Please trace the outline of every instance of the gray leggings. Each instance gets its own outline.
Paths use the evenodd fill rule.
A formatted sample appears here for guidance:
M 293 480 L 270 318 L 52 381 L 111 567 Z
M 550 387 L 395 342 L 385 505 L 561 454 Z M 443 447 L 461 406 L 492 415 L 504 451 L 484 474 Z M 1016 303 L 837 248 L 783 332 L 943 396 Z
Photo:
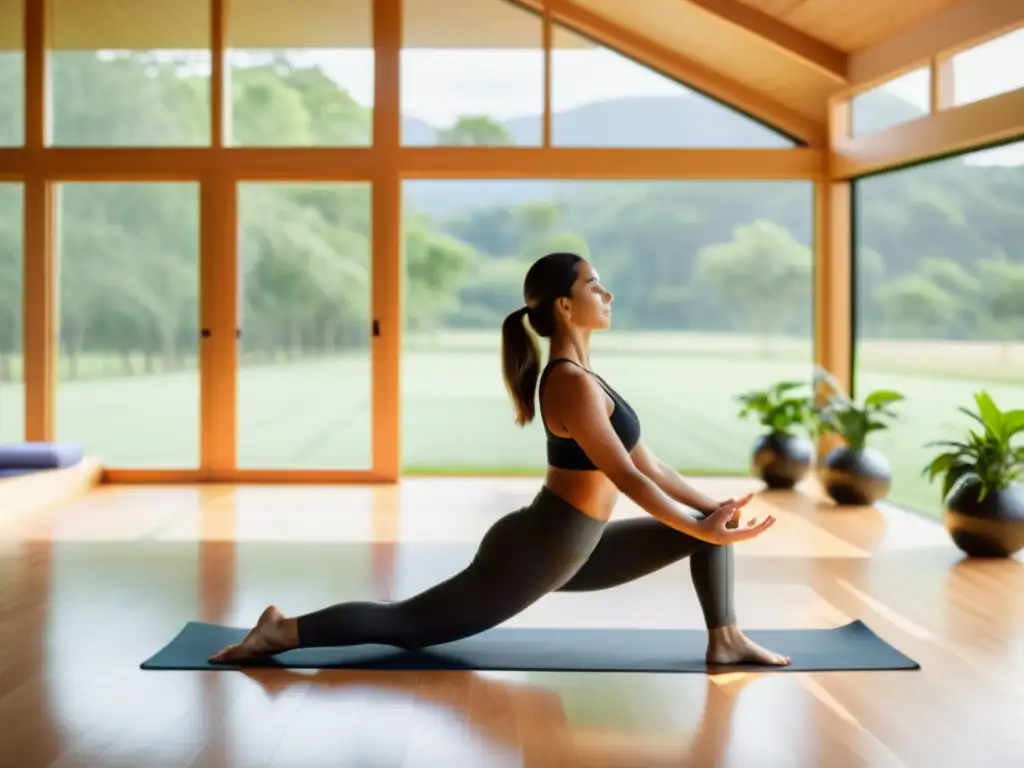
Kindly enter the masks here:
M 347 601 L 298 617 L 299 647 L 315 647 L 384 644 L 412 650 L 450 642 L 490 629 L 516 615 L 549 592 L 600 590 L 631 582 L 689 556 L 695 590 L 709 630 L 734 623 L 733 589 L 734 565 L 732 547 L 712 545 L 682 533 L 648 516 L 604 523 L 586 515 L 544 487 L 531 504 L 499 519 L 486 533 L 471 563 L 462 571 L 420 593 L 400 601 Z

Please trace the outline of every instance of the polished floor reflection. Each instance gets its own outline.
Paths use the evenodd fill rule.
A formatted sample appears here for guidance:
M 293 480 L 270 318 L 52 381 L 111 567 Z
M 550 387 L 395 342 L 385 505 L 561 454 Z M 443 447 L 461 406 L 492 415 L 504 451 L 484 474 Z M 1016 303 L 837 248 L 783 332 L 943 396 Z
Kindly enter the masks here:
M 249 626 L 269 601 L 294 614 L 342 599 L 401 597 L 447 575 L 469 558 L 480 535 L 495 518 L 532 498 L 536 480 L 416 479 L 394 487 L 105 487 L 73 503 L 0 525 L 0 766 L 42 766 L 480 766 L 814 766 L 1011 767 L 1024 763 L 1024 692 L 1024 562 L 964 562 L 939 525 L 905 512 L 870 509 L 838 511 L 819 502 L 815 493 L 759 495 L 752 514 L 775 513 L 780 521 L 768 535 L 738 547 L 738 608 L 746 627 L 827 627 L 858 618 L 923 666 L 916 672 L 687 675 L 570 673 L 142 672 L 138 666 L 192 618 Z M 600 593 L 550 595 L 508 623 L 523 626 L 702 626 L 686 563 L 633 584 Z M 695 484 L 723 498 L 758 486 L 743 479 L 703 479 Z M 644 514 L 625 500 L 617 516 Z

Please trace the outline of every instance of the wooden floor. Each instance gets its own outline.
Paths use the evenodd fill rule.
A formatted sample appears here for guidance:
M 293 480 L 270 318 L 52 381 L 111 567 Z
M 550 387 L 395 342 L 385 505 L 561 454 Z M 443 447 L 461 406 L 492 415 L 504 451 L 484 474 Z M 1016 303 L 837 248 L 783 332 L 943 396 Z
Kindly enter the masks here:
M 478 539 L 495 518 L 532 498 L 539 481 L 421 479 L 393 487 L 104 487 L 75 502 L 0 525 L 0 765 L 21 768 L 40 766 L 452 766 L 708 766 L 998 768 L 1024 765 L 1024 562 L 963 562 L 940 525 L 908 513 L 862 509 L 841 512 L 818 503 L 813 494 L 761 494 L 753 514 L 775 513 L 780 521 L 768 535 L 738 547 L 738 608 L 746 627 L 828 627 L 858 618 L 923 666 L 919 672 L 692 674 L 144 672 L 137 667 L 192 618 L 249 626 L 269 601 L 294 614 L 347 598 L 403 596 L 444 577 L 469 558 Z M 515 625 L 701 627 L 699 611 L 685 562 L 627 586 L 599 593 L 549 595 L 512 621 Z M 753 481 L 712 479 L 694 482 L 719 498 L 759 487 Z M 624 500 L 616 516 L 643 514 Z

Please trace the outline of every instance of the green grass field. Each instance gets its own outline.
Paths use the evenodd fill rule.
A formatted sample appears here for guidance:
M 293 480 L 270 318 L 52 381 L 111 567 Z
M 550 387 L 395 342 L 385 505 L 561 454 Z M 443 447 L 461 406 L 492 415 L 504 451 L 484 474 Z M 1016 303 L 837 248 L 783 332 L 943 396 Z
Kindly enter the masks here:
M 785 378 L 807 379 L 812 372 L 810 341 L 764 341 L 734 336 L 631 334 L 616 331 L 595 342 L 594 365 L 641 413 L 646 442 L 666 460 L 690 473 L 747 473 L 750 445 L 759 433 L 759 425 L 736 419 L 735 394 Z M 402 455 L 406 472 L 479 473 L 543 470 L 543 434 L 539 425 L 517 428 L 500 378 L 497 340 L 494 334 L 448 333 L 407 341 L 402 360 Z M 371 426 L 369 360 L 365 357 L 311 358 L 242 367 L 239 374 L 239 465 L 248 468 L 369 468 Z M 858 382 L 859 394 L 878 388 L 895 388 L 907 396 L 899 423 L 875 442 L 893 461 L 895 478 L 890 500 L 932 513 L 938 512 L 938 491 L 919 476 L 930 455 L 923 443 L 944 436 L 953 424 L 964 424 L 955 407 L 970 404 L 973 393 L 985 387 L 1004 408 L 1021 402 L 1024 391 L 1024 354 L 995 347 L 886 342 L 861 345 Z M 199 379 L 195 369 L 133 377 L 117 375 L 119 360 L 79 360 L 80 380 L 60 382 L 57 401 L 58 439 L 79 441 L 109 466 L 127 468 L 189 468 L 197 465 L 199 450 Z M 0 441 L 21 440 L 21 385 L 0 386 Z

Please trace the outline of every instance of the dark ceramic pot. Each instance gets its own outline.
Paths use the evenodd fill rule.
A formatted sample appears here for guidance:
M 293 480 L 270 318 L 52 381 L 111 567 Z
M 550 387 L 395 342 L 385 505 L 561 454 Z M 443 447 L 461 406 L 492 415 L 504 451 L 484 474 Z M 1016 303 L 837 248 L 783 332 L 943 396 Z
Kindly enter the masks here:
M 760 437 L 754 444 L 752 460 L 752 473 L 764 481 L 769 488 L 775 490 L 792 489 L 807 473 L 811 466 L 814 454 L 813 446 L 809 440 L 797 436 L 782 434 L 770 434 Z
M 955 545 L 968 556 L 979 558 L 1007 558 L 1024 548 L 1024 485 L 1018 484 L 986 494 L 985 498 L 979 501 L 981 484 L 978 480 L 963 482 L 954 489 L 947 500 L 944 515 L 944 523 Z
M 844 445 L 833 449 L 828 453 L 819 469 L 819 478 L 828 495 L 839 505 L 848 506 L 868 506 L 885 497 L 891 485 L 891 465 L 886 456 L 876 449 L 870 447 L 860 450 L 854 450 Z

